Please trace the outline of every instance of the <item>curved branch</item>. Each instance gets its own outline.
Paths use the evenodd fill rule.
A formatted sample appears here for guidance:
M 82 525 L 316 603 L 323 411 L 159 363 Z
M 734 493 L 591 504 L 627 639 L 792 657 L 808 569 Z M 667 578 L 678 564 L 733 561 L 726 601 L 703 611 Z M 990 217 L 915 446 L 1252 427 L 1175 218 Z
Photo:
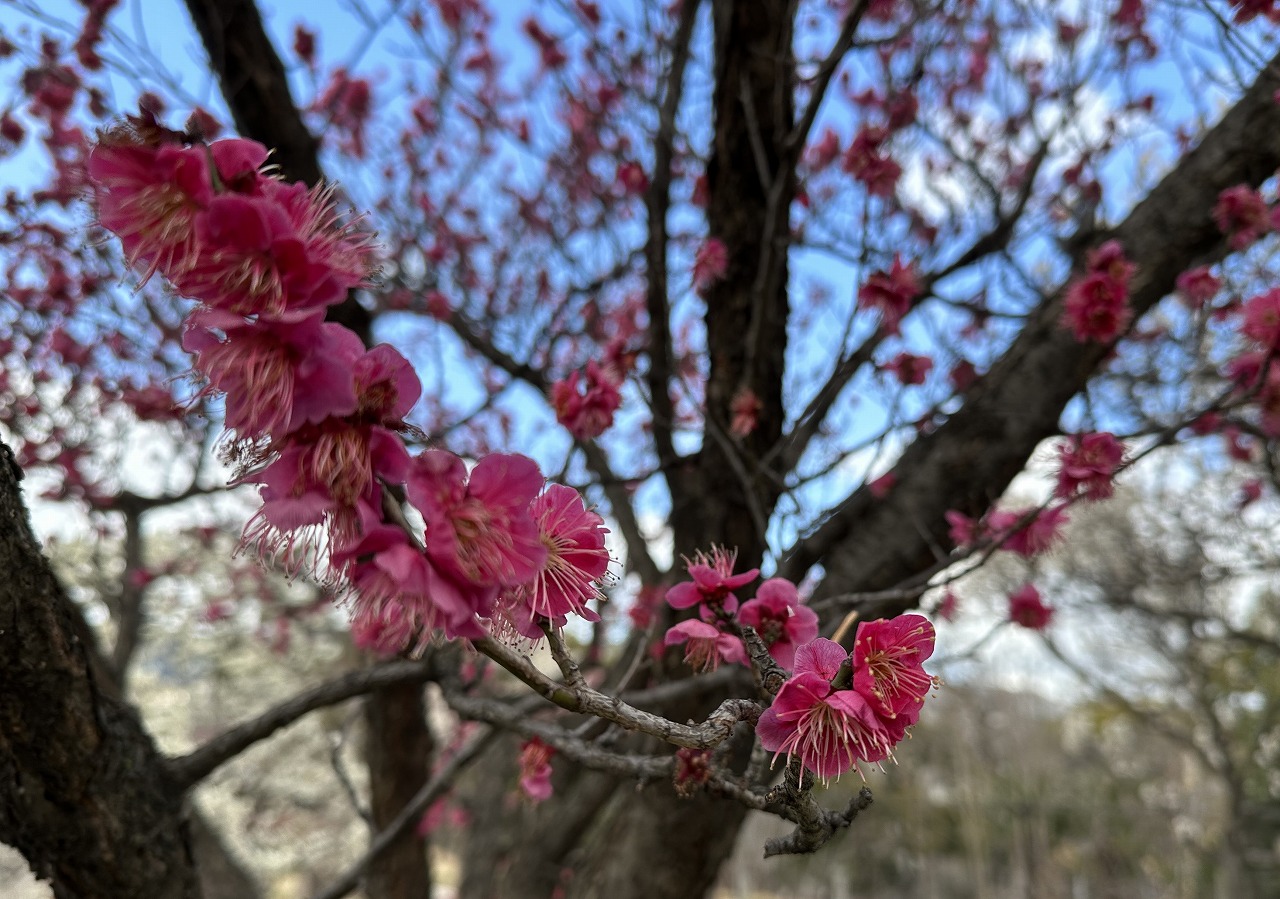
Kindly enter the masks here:
M 258 716 L 220 734 L 186 755 L 170 759 L 166 763 L 171 779 L 183 789 L 190 788 L 222 765 L 254 744 L 261 741 L 310 712 L 391 686 L 427 682 L 435 676 L 435 666 L 430 658 L 416 661 L 400 660 L 348 673 L 288 699 Z

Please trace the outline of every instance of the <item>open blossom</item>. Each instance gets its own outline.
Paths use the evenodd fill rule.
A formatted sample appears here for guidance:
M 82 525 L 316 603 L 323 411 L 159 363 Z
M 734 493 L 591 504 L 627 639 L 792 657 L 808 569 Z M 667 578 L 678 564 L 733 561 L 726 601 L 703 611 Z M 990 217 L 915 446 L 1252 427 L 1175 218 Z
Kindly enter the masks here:
M 356 417 L 361 421 L 394 427 L 401 424 L 422 393 L 421 383 L 409 362 L 395 348 L 385 344 L 380 344 L 359 355 L 351 366 L 351 373 L 357 400 Z
M 292 554 L 295 543 L 309 539 L 322 524 L 339 544 L 354 536 L 367 509 L 378 509 L 377 482 L 403 483 L 410 462 L 406 450 L 396 435 L 382 428 L 353 424 L 343 419 L 328 419 L 318 425 L 309 425 L 288 437 L 274 462 L 244 480 L 260 484 L 263 506 L 246 527 L 243 544 L 255 546 L 262 555 L 283 554 L 287 566 L 295 569 L 300 562 Z
M 694 670 L 700 672 L 714 671 L 724 661 L 747 665 L 748 657 L 744 646 L 738 637 L 720 630 L 716 625 L 695 619 L 691 619 L 679 623 L 668 630 L 663 641 L 665 646 L 685 645 L 685 661 Z
M 565 379 L 555 382 L 551 388 L 551 401 L 558 421 L 578 440 L 592 439 L 603 433 L 613 424 L 614 414 L 621 405 L 622 399 L 618 382 L 592 359 L 582 371 L 574 371 Z
M 693 560 L 688 562 L 687 570 L 692 580 L 677 584 L 667 591 L 666 600 L 673 609 L 685 609 L 701 604 L 714 611 L 735 612 L 739 602 L 732 592 L 752 582 L 759 574 L 759 569 L 751 569 L 740 574 L 732 574 L 737 553 L 721 547 L 713 547 L 709 555 L 698 551 Z
M 1000 547 L 1027 559 L 1047 551 L 1059 540 L 1061 529 L 1069 520 L 1064 507 L 1058 506 L 1039 510 L 1022 509 L 992 511 L 983 521 L 989 532 L 998 535 L 1008 533 Z
M 195 216 L 211 202 L 214 194 L 205 149 L 172 144 L 154 145 L 142 142 L 142 137 L 129 128 L 106 133 L 87 159 L 88 174 L 94 183 L 98 222 L 119 237 L 130 266 L 145 264 L 147 276 L 158 270 L 166 273 L 183 267 L 193 258 Z
M 171 277 L 177 289 L 185 295 L 238 314 L 259 314 L 274 318 L 306 314 L 343 300 L 348 290 L 366 279 L 370 265 L 359 238 L 332 234 L 333 214 L 323 191 L 306 191 L 302 185 L 267 181 L 259 194 L 222 194 L 213 198 L 195 218 L 195 232 L 202 251 Z
M 555 753 L 555 749 L 535 737 L 522 744 L 519 760 L 520 774 L 519 784 L 521 789 L 529 799 L 536 803 L 548 799 L 553 794 L 551 781 L 552 769 L 550 762 Z
M 184 348 L 196 354 L 195 368 L 208 380 L 210 388 L 226 394 L 225 427 L 244 439 L 263 435 L 278 439 L 306 424 L 317 424 L 330 416 L 341 417 L 356 412 L 357 402 L 351 371 L 352 362 L 364 351 L 359 338 L 343 326 L 324 322 L 321 314 L 293 322 L 253 321 L 207 308 L 189 316 L 183 341 Z
M 502 587 L 516 587 L 535 578 L 548 556 L 530 511 L 530 504 L 542 487 L 544 479 L 533 461 L 521 455 L 495 454 L 482 458 L 468 476 L 463 459 L 444 450 L 428 450 L 413 460 L 406 487 L 407 495 L 426 520 L 428 553 L 433 563 L 446 574 L 486 592 L 490 601 Z
M 332 565 L 350 589 L 353 637 L 358 645 L 386 655 L 409 649 L 422 649 L 437 629 L 449 637 L 478 637 L 483 635 L 471 594 L 458 588 L 434 570 L 427 558 L 400 528 L 380 524 L 371 513 L 365 520 L 365 534 L 334 554 Z
M 1055 610 L 1044 603 L 1038 590 L 1032 584 L 1026 584 L 1009 596 L 1009 619 L 1027 629 L 1042 631 L 1048 626 Z
M 1058 482 L 1054 495 L 1065 500 L 1079 495 L 1088 500 L 1099 500 L 1111 497 L 1114 492 L 1114 475 L 1123 462 L 1124 445 L 1108 432 L 1093 432 L 1072 437 L 1058 448 L 1059 458 Z
M 1198 309 L 1215 296 L 1221 287 L 1221 280 L 1212 274 L 1208 267 L 1202 266 L 1191 269 L 1180 274 L 1176 280 L 1176 288 L 1181 298 L 1193 309 Z
M 897 740 L 905 729 L 918 721 L 925 696 L 934 687 L 935 679 L 924 671 L 923 664 L 933 653 L 935 636 L 933 625 L 920 615 L 909 614 L 859 624 L 853 652 L 853 688 L 869 702 Z
M 922 293 L 922 287 L 912 266 L 903 264 L 900 256 L 896 255 L 889 271 L 874 272 L 859 290 L 857 296 L 858 308 L 881 311 L 885 330 L 892 334 L 898 333 L 900 321 L 910 311 L 913 301 Z
M 1229 237 L 1230 246 L 1235 250 L 1241 250 L 1253 243 L 1270 229 L 1269 212 L 1266 202 L 1259 193 L 1248 185 L 1240 184 L 1223 190 L 1213 209 L 1213 217 L 1220 231 Z
M 755 628 L 774 660 L 788 670 L 793 667 L 797 647 L 808 643 L 817 637 L 819 627 L 818 616 L 813 610 L 802 604 L 796 585 L 782 578 L 772 578 L 763 582 L 757 590 L 755 598 L 742 604 L 737 616 L 740 623 Z
M 891 756 L 893 742 L 887 729 L 863 695 L 851 689 L 833 689 L 831 683 L 850 656 L 839 644 L 820 638 L 800 648 L 796 655 L 796 674 L 782 686 L 770 707 L 761 716 L 755 728 L 763 748 L 777 755 L 798 756 L 803 765 L 825 782 L 855 768 L 860 761 L 875 763 Z
M 1274 289 L 1248 299 L 1243 306 L 1243 333 L 1267 349 L 1280 350 L 1280 289 Z
M 585 507 L 582 496 L 578 491 L 564 485 L 552 484 L 530 504 L 530 512 L 536 524 L 540 540 L 546 551 L 546 560 L 534 579 L 506 593 L 503 611 L 512 627 L 523 636 L 535 640 L 543 635 L 536 618 L 547 618 L 555 627 L 564 627 L 570 613 L 594 622 L 600 617 L 586 606 L 588 602 L 600 597 L 600 583 L 607 573 L 610 558 L 605 545 L 605 535 L 608 531 L 601 516 Z

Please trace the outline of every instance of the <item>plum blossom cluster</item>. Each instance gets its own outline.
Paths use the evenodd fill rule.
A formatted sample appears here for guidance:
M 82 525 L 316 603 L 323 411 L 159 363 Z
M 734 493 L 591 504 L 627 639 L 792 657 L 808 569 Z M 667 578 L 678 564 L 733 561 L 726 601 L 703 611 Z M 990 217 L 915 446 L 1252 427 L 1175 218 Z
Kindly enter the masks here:
M 918 720 L 925 697 L 936 683 L 922 665 L 932 654 L 935 636 L 932 624 L 917 614 L 860 624 L 852 652 L 818 635 L 818 615 L 803 603 L 796 585 L 782 578 L 765 579 L 756 590 L 754 598 L 740 603 L 736 593 L 759 577 L 757 568 L 735 574 L 736 553 L 716 546 L 708 553 L 699 553 L 686 565 L 690 580 L 675 584 L 666 594 L 667 603 L 676 610 L 697 610 L 698 615 L 671 626 L 664 639 L 665 646 L 684 645 L 686 663 L 697 671 L 709 671 L 726 662 L 750 665 L 754 661 L 742 638 L 744 626 L 753 628 L 774 664 L 795 673 L 780 686 L 772 704 L 760 717 L 756 730 L 764 749 L 798 759 L 825 782 L 857 767 L 859 762 L 877 763 L 891 757 L 893 749 Z M 692 759 L 682 757 L 677 773 L 677 785 L 697 780 L 685 770 Z
M 918 614 L 860 623 L 852 653 L 830 639 L 818 638 L 800 647 L 795 654 L 794 675 L 783 684 L 769 709 L 762 714 L 755 728 L 763 749 L 798 760 L 824 782 L 860 767 L 860 763 L 876 764 L 892 757 L 894 748 L 919 719 L 925 697 L 937 682 L 922 666 L 933 652 L 935 636 L 932 624 Z
M 462 457 L 434 448 L 411 457 L 400 435 L 422 388 L 409 362 L 389 345 L 366 349 L 355 333 L 325 320 L 326 310 L 368 279 L 374 262 L 370 238 L 340 217 L 329 190 L 283 181 L 265 167 L 269 151 L 259 143 L 240 139 L 196 143 L 145 115 L 105 134 L 87 161 L 100 223 L 120 237 L 128 261 L 149 276 L 159 273 L 182 295 L 199 302 L 186 321 L 184 341 L 207 393 L 225 395 L 224 456 L 235 465 L 239 482 L 257 484 L 264 504 L 247 525 L 241 542 L 295 573 L 305 567 L 350 595 L 356 639 L 385 653 L 420 645 L 438 631 L 449 637 L 479 637 L 493 630 L 536 640 L 546 625 L 562 626 L 570 614 L 595 618 L 588 606 L 609 566 L 603 522 L 570 487 L 547 485 L 533 460 L 517 455 L 490 455 L 469 470 Z M 393 495 L 406 497 L 422 516 L 425 532 L 408 525 Z
M 999 549 L 1011 552 L 1024 558 L 1032 558 L 1049 550 L 1059 541 L 1062 529 L 1069 521 L 1065 506 L 1059 505 L 1042 508 L 993 509 L 977 520 L 951 509 L 945 513 L 951 541 L 959 548 L 967 548 L 990 542 L 996 543 Z
M 1110 498 L 1114 492 L 1114 476 L 1124 462 L 1125 446 L 1110 432 L 1092 432 L 1075 435 L 1058 447 L 1058 475 L 1055 496 L 1064 499 L 1079 498 L 1092 501 Z
M 1245 300 L 1242 309 L 1241 331 L 1247 342 L 1247 348 L 1227 365 L 1226 375 L 1235 383 L 1240 394 L 1251 397 L 1251 405 L 1257 409 L 1257 425 L 1260 432 L 1267 437 L 1280 436 L 1280 364 L 1276 361 L 1280 355 L 1280 289 L 1274 289 Z
M 804 604 L 795 585 L 782 578 L 767 579 L 758 587 L 754 598 L 740 604 L 735 592 L 758 578 L 758 568 L 734 574 L 735 552 L 716 547 L 708 554 L 699 553 L 686 567 L 691 580 L 676 584 L 666 594 L 667 603 L 676 610 L 697 609 L 699 616 L 678 623 L 668 630 L 664 638 L 665 646 L 685 645 L 685 661 L 696 671 L 712 671 L 723 662 L 750 665 L 749 655 L 738 633 L 742 626 L 753 627 L 775 662 L 787 668 L 792 668 L 797 648 L 815 638 L 818 632 L 818 616 Z
M 1094 341 L 1109 344 L 1121 335 L 1132 319 L 1132 311 L 1128 304 L 1129 284 L 1136 267 L 1127 259 L 1119 242 L 1113 240 L 1106 242 L 1087 255 L 1085 275 L 1071 282 L 1067 288 L 1063 324 L 1070 328 L 1078 342 Z
M 583 370 L 573 372 L 565 379 L 556 382 L 551 386 L 550 399 L 558 421 L 577 440 L 588 440 L 599 436 L 612 426 L 615 414 L 622 402 L 620 390 L 622 379 L 621 374 L 590 359 Z

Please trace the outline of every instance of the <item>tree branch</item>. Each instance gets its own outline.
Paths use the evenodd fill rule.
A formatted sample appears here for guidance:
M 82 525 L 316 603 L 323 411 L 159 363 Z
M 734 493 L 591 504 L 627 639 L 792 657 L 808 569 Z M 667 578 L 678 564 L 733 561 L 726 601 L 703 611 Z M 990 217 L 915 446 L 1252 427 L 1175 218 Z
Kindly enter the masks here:
M 843 501 L 818 528 L 792 546 L 778 574 L 796 580 L 820 561 L 827 572 L 816 596 L 889 588 L 934 562 L 933 546 L 946 542 L 945 512 L 951 507 L 971 516 L 982 514 L 1023 467 L 1038 443 L 1056 432 L 1062 409 L 1088 382 L 1112 347 L 1080 343 L 1061 324 L 1062 292 L 1030 315 L 1025 327 L 996 365 L 964 395 L 964 405 L 933 433 L 917 440 L 904 452 L 895 470 L 897 485 L 887 498 L 876 500 L 865 486 Z M 1240 183 L 1258 185 L 1280 166 L 1280 109 L 1272 97 L 1280 82 L 1280 61 L 1273 60 L 1239 101 L 1112 233 L 1138 268 L 1131 283 L 1130 304 L 1137 319 L 1174 288 L 1176 276 L 1193 264 L 1226 253 L 1226 245 L 1210 213 L 1222 189 Z M 913 600 L 889 601 L 868 614 L 895 614 L 911 607 Z
M 675 370 L 670 329 L 667 262 L 668 242 L 667 217 L 670 205 L 671 169 L 674 152 L 676 117 L 683 94 L 684 71 L 690 55 L 691 38 L 701 4 L 700 0 L 687 0 L 681 5 L 680 17 L 672 44 L 672 62 L 668 71 L 654 147 L 655 156 L 653 176 L 645 195 L 648 233 L 644 251 L 647 271 L 646 303 L 649 320 L 649 360 L 648 383 L 652 406 L 653 434 L 660 469 L 666 469 L 676 458 L 672 437 L 675 414 L 670 395 L 670 382 Z
M 448 790 L 459 773 L 476 760 L 494 740 L 499 732 L 495 727 L 473 737 L 470 743 L 451 757 L 433 777 L 418 791 L 394 820 L 372 840 L 366 853 L 344 874 L 327 889 L 316 895 L 315 899 L 341 899 L 356 889 L 373 864 L 410 831 L 431 804 Z
M 435 676 L 436 670 L 431 659 L 417 661 L 399 660 L 348 673 L 295 696 L 257 716 L 222 733 L 186 755 L 170 759 L 166 765 L 172 780 L 184 789 L 190 788 L 222 765 L 254 744 L 261 741 L 310 712 L 391 686 L 427 682 Z

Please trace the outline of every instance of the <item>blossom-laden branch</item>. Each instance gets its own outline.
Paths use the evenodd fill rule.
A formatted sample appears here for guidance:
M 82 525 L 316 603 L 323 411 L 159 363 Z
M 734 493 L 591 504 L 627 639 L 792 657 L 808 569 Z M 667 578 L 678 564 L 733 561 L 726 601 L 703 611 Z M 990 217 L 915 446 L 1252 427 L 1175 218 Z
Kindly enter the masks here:
M 761 711 L 755 701 L 740 699 L 726 699 L 700 725 L 680 724 L 630 705 L 618 698 L 595 690 L 583 683 L 576 685 L 556 681 L 541 672 L 530 660 L 497 641 L 487 638 L 472 642 L 478 651 L 492 659 L 539 694 L 565 710 L 595 717 L 618 725 L 627 730 L 650 735 L 676 746 L 697 749 L 713 749 L 730 736 L 738 723 L 744 721 L 754 724 Z M 544 736 L 530 731 L 526 736 Z
M 356 643 L 384 653 L 424 649 L 434 638 L 465 639 L 555 706 L 680 746 L 676 758 L 623 756 L 495 702 L 446 690 L 456 712 L 536 739 L 537 790 L 544 790 L 551 749 L 597 770 L 647 779 L 675 769 L 678 789 L 703 784 L 758 802 L 750 783 L 740 790 L 711 764 L 712 755 L 744 722 L 757 728 L 762 747 L 825 780 L 859 765 L 883 761 L 915 722 L 933 680 L 920 667 L 933 649 L 933 628 L 917 616 L 862 626 L 852 655 L 831 641 L 816 641 L 818 616 L 802 604 L 794 583 L 768 579 L 740 610 L 734 591 L 754 581 L 759 571 L 733 573 L 734 554 L 718 549 L 689 563 L 691 581 L 672 588 L 667 597 L 672 608 L 700 610 L 668 631 L 664 642 L 686 644 L 686 660 L 701 671 L 727 660 L 750 665 L 769 710 L 748 699 L 726 698 L 700 725 L 674 722 L 590 687 L 559 633 L 572 617 L 598 621 L 590 607 L 609 566 L 603 521 L 572 488 L 546 482 L 534 461 L 520 455 L 488 454 L 471 467 L 455 453 L 429 447 L 411 458 L 401 435 L 415 432 L 404 422 L 423 389 L 409 362 L 389 345 L 366 349 L 358 336 L 323 316 L 370 275 L 371 241 L 336 211 L 330 190 L 285 183 L 265 171 L 266 148 L 250 140 L 203 141 L 165 128 L 146 112 L 105 135 L 88 162 L 101 223 L 119 236 L 130 265 L 168 279 L 178 292 L 201 303 L 187 318 L 185 340 L 208 394 L 226 395 L 224 455 L 239 481 L 259 484 L 263 505 L 246 527 L 241 542 L 294 573 L 306 570 L 350 596 Z M 430 663 L 359 673 L 301 695 L 168 765 L 173 779 L 185 790 L 237 753 L 307 712 L 383 685 L 433 677 Z M 779 808 L 805 834 L 794 845 L 816 847 L 839 823 L 813 803 L 800 774 Z M 509 644 L 545 638 L 564 681 L 552 680 Z M 404 512 L 407 502 L 426 525 L 419 529 Z
M 400 435 L 414 432 L 404 421 L 423 389 L 409 362 L 389 345 L 365 350 L 358 336 L 323 316 L 371 273 L 371 240 L 336 211 L 330 189 L 283 182 L 264 170 L 267 148 L 246 139 L 208 143 L 163 127 L 150 113 L 145 113 L 104 134 L 88 163 L 101 224 L 119 235 L 128 261 L 149 275 L 159 272 L 182 294 L 202 304 L 187 318 L 184 342 L 209 393 L 226 395 L 224 456 L 241 482 L 258 483 L 264 504 L 247 525 L 241 542 L 294 573 L 306 569 L 350 596 L 357 642 L 387 653 L 424 645 L 437 631 L 449 638 L 485 636 L 491 627 L 537 639 L 539 616 L 561 627 L 569 615 L 596 620 L 589 608 L 609 563 L 602 518 L 586 509 L 578 492 L 555 484 L 547 489 L 534 461 L 518 455 L 485 456 L 470 472 L 460 456 L 435 448 L 411 458 Z M 386 494 L 407 498 L 427 524 L 418 535 L 389 510 Z

